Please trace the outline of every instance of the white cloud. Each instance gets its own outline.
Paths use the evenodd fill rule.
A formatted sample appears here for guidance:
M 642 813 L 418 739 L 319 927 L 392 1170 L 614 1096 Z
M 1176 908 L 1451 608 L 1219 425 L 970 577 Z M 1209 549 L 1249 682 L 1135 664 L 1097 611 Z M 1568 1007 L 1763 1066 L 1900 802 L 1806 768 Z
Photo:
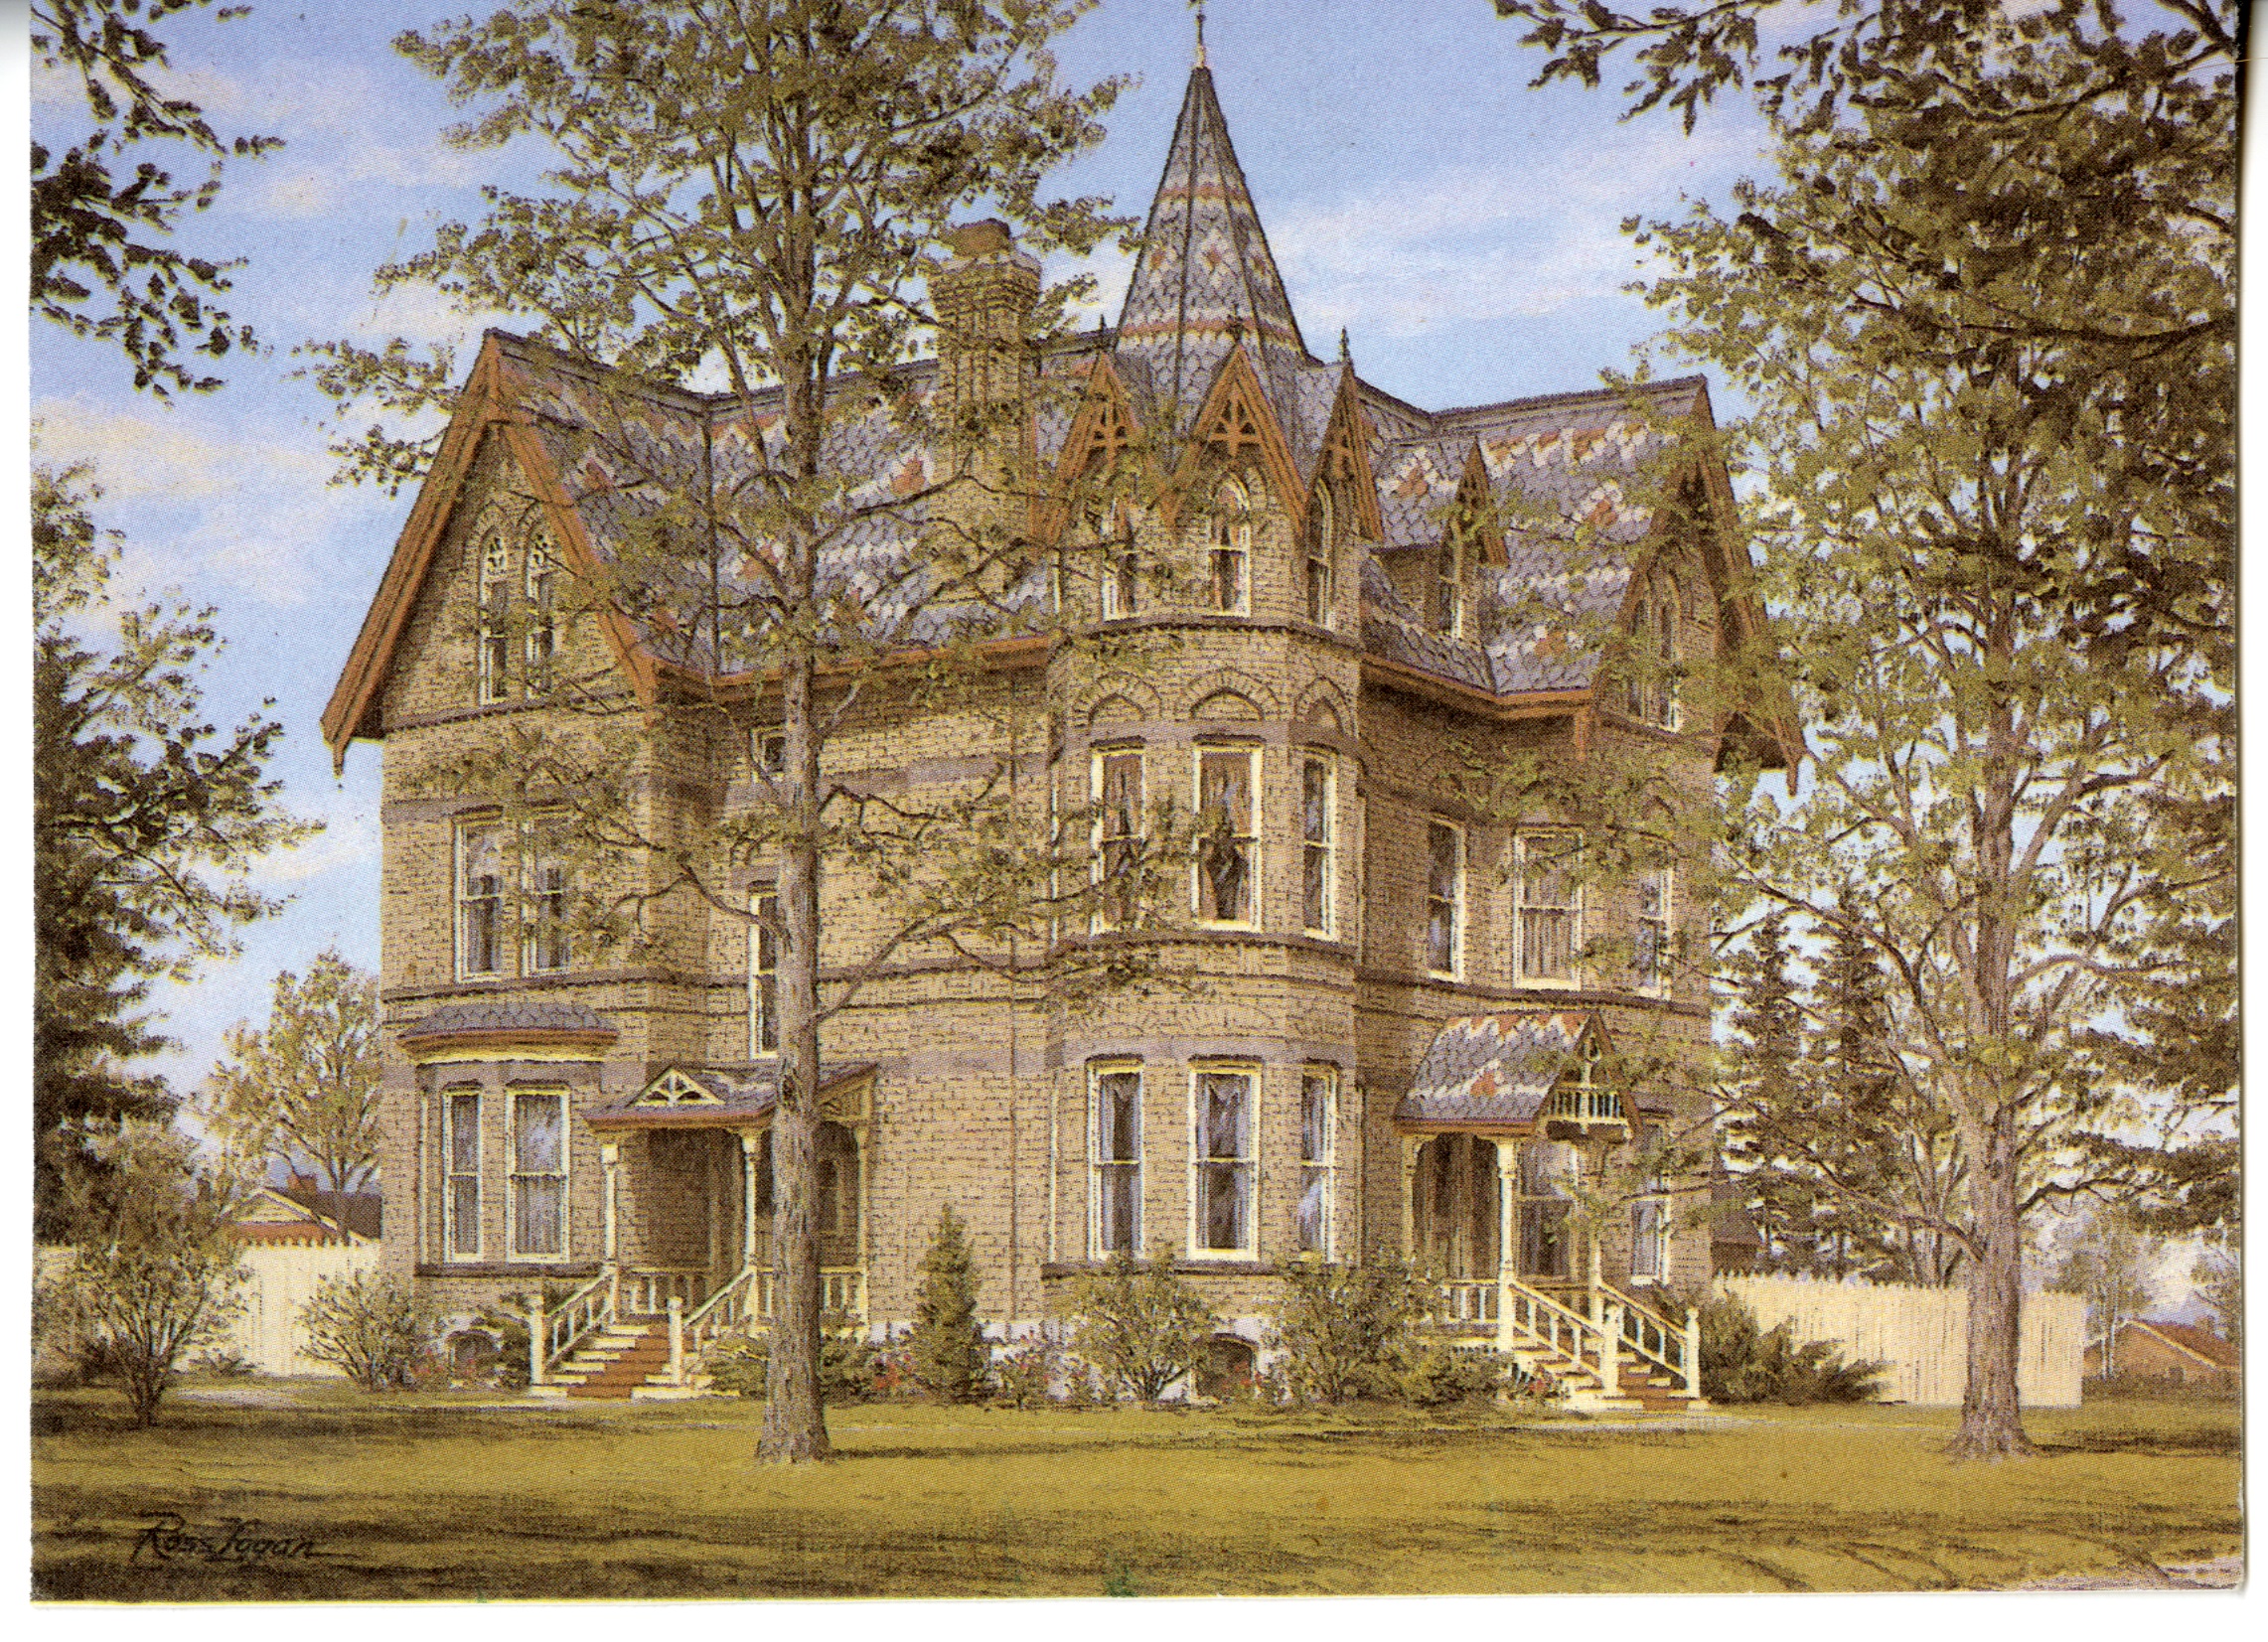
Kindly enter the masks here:
M 325 829 L 306 842 L 291 849 L 272 851 L 261 858 L 252 876 L 263 886 L 297 885 L 340 869 L 360 867 L 377 861 L 380 850 L 375 816 L 365 811 L 346 816 L 334 815 L 328 818 Z

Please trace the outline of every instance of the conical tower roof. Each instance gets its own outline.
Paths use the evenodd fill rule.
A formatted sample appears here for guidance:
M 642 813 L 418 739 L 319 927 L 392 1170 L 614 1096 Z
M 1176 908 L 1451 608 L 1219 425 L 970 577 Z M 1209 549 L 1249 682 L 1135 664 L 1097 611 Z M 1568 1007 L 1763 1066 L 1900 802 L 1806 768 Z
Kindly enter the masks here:
M 1186 431 L 1222 362 L 1241 339 L 1283 417 L 1293 399 L 1304 344 L 1239 163 L 1205 64 L 1194 67 L 1123 309 L 1116 350 L 1124 373 L 1175 437 Z

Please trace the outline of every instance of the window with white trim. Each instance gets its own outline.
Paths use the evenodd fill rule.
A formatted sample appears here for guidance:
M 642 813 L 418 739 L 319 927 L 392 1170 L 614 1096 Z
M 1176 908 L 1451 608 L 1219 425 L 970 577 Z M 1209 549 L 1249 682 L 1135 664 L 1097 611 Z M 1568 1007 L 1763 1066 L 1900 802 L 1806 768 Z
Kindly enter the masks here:
M 1335 513 L 1332 494 L 1327 485 L 1315 491 L 1306 522 L 1304 583 L 1306 619 L 1313 624 L 1327 626 L 1332 624 L 1333 608 L 1335 541 Z
M 1302 927 L 1310 934 L 1328 937 L 1334 932 L 1336 858 L 1335 770 L 1330 758 L 1310 754 L 1301 761 L 1301 786 Z
M 1666 580 L 1657 602 L 1658 672 L 1652 699 L 1654 722 L 1665 728 L 1676 730 L 1680 723 L 1678 680 L 1680 598 L 1676 581 Z
M 1635 917 L 1633 931 L 1633 965 L 1636 983 L 1642 990 L 1665 991 L 1669 984 L 1673 879 L 1673 869 L 1666 865 L 1639 870 L 1634 883 Z
M 561 856 L 557 823 L 538 820 L 529 823 L 527 863 L 530 917 L 526 967 L 530 973 L 558 972 L 571 968 L 572 956 L 570 921 L 570 872 Z
M 1198 1068 L 1192 1072 L 1192 1163 L 1190 1248 L 1194 1256 L 1254 1256 L 1255 1117 L 1258 1069 Z
M 506 973 L 509 950 L 506 938 L 507 890 L 512 855 L 510 830 L 498 821 L 461 825 L 456 832 L 457 874 L 457 968 L 460 978 L 496 977 Z
M 501 536 L 492 536 L 482 545 L 479 583 L 476 639 L 477 700 L 483 704 L 505 700 L 508 687 L 509 656 L 509 549 Z
M 1196 751 L 1196 873 L 1194 912 L 1201 923 L 1254 927 L 1258 924 L 1257 801 L 1260 749 L 1200 747 Z
M 1119 1252 L 1138 1257 L 1141 1251 L 1142 1219 L 1142 1068 L 1138 1065 L 1099 1065 L 1092 1069 L 1089 1130 L 1090 1218 L 1089 1254 L 1097 1260 Z
M 513 1168 L 511 1173 L 512 1251 L 515 1257 L 559 1258 L 567 1253 L 566 1208 L 567 1159 L 564 1093 L 515 1091 L 512 1096 Z
M 1577 963 L 1582 944 L 1581 835 L 1560 829 L 1522 832 L 1516 840 L 1515 917 L 1516 979 L 1522 984 L 1573 985 L 1577 979 Z
M 1299 1194 L 1294 1210 L 1293 1245 L 1295 1252 L 1330 1260 L 1334 1252 L 1335 1146 L 1337 1068 L 1307 1067 L 1301 1077 Z
M 1428 823 L 1427 942 L 1427 967 L 1430 973 L 1454 978 L 1461 975 L 1465 886 L 1464 836 L 1461 829 L 1450 823 L 1438 821 Z
M 453 1089 L 443 1092 L 443 1251 L 447 1259 L 477 1259 L 481 1253 L 481 1096 L 477 1090 Z
M 1633 1278 L 1665 1279 L 1669 1269 L 1669 1211 L 1667 1184 L 1660 1170 L 1661 1131 L 1654 1125 L 1643 1125 L 1638 1132 L 1637 1152 L 1646 1161 L 1646 1175 L 1641 1191 L 1631 1204 L 1631 1240 L 1630 1272 Z
M 1097 932 L 1133 927 L 1138 920 L 1138 876 L 1146 823 L 1144 762 L 1140 748 L 1100 750 L 1092 756 L 1091 793 L 1095 808 L 1093 872 L 1101 890 L 1096 903 L 1092 926 Z
M 528 690 L 531 694 L 548 693 L 553 686 L 553 671 L 557 647 L 557 619 L 555 605 L 557 575 L 555 561 L 546 546 L 537 540 L 528 546 L 525 569 L 525 591 L 529 607 L 528 625 L 525 640 Z
M 1252 534 L 1247 494 L 1234 480 L 1224 481 L 1216 495 L 1208 571 L 1210 608 L 1221 613 L 1246 614 L 1249 610 L 1250 553 Z
M 777 1055 L 779 1047 L 779 1008 L 778 985 L 779 956 L 779 903 L 775 893 L 763 892 L 752 897 L 749 947 L 750 1053 L 754 1057 Z
M 1461 530 L 1452 530 L 1444 539 L 1436 557 L 1436 579 L 1435 593 L 1435 612 L 1437 631 L 1452 637 L 1463 637 L 1466 623 L 1465 564 L 1465 544 Z
M 1553 1141 L 1526 1141 L 1520 1145 L 1516 1179 L 1519 1244 L 1518 1270 L 1524 1276 L 1561 1277 L 1569 1276 L 1574 1233 L 1569 1223 L 1580 1178 L 1580 1154 L 1574 1145 Z

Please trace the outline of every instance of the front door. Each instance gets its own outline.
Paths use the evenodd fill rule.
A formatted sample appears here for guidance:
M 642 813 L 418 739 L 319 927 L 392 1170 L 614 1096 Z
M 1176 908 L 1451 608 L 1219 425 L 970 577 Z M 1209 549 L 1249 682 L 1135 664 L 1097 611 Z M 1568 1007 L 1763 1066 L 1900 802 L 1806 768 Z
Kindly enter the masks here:
M 1569 1218 L 1578 1165 L 1577 1148 L 1562 1142 L 1530 1141 L 1520 1148 L 1517 1172 L 1519 1240 L 1516 1269 L 1523 1278 L 1565 1282 L 1573 1275 Z
M 1495 1142 L 1463 1134 L 1441 1134 L 1429 1139 L 1419 1150 L 1412 1186 L 1416 1264 L 1431 1275 L 1443 1280 L 1495 1279 L 1499 1269 L 1500 1176 Z

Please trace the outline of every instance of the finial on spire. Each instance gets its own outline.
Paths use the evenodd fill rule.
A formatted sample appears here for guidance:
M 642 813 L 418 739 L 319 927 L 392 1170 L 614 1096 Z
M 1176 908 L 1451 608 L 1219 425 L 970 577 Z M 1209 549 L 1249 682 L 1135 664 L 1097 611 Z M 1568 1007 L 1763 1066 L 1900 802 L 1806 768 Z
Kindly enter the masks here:
M 1207 68 L 1207 57 L 1204 40 L 1205 11 L 1200 7 L 1195 10 L 1195 20 L 1196 38 L 1194 68 L 1203 69 Z
M 1342 326 L 1339 336 L 1338 345 L 1338 354 L 1339 360 L 1342 365 L 1351 363 L 1351 356 L 1348 333 L 1346 328 Z

